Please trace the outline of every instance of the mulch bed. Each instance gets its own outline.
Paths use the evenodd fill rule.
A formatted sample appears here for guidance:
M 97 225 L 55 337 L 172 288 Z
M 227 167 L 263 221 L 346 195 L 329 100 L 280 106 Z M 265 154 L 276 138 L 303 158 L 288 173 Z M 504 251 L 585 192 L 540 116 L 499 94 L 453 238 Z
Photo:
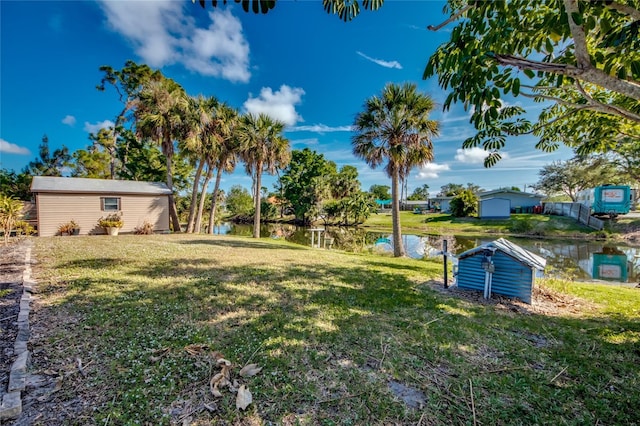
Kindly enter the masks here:
M 22 284 L 26 248 L 26 244 L 22 242 L 0 246 L 0 395 L 5 393 L 8 385 L 10 369 L 15 359 L 14 352 L 14 346 L 18 330 L 17 319 L 19 311 L 19 305 L 23 290 Z

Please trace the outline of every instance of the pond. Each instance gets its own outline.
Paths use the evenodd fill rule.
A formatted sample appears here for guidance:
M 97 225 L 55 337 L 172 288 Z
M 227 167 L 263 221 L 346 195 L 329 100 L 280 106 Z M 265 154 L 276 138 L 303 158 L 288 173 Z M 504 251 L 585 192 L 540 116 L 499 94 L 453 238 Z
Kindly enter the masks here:
M 546 259 L 548 264 L 544 275 L 577 280 L 596 280 L 614 283 L 636 283 L 640 278 L 640 247 L 636 247 L 593 241 L 535 239 L 508 237 L 510 241 Z M 319 246 L 357 252 L 362 251 L 378 252 L 382 254 L 393 253 L 392 238 L 390 234 L 371 232 L 361 228 L 345 227 L 327 227 Z M 408 256 L 415 258 L 438 257 L 442 249 L 443 236 L 421 236 L 408 234 L 403 236 L 403 242 Z M 298 244 L 310 246 L 312 233 L 308 228 L 285 224 L 264 224 L 261 229 L 261 235 L 284 239 Z M 493 241 L 499 237 L 485 237 L 447 236 L 449 253 L 459 254 L 474 247 Z M 226 223 L 215 227 L 215 234 L 221 234 L 252 236 L 252 226 Z

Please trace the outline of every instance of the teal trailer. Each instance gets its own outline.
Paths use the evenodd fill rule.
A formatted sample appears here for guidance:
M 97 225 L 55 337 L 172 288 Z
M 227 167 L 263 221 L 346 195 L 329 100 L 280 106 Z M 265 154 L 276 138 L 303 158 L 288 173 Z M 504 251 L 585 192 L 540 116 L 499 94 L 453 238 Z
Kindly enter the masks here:
M 631 206 L 631 190 L 629 186 L 625 185 L 604 185 L 578 192 L 577 201 L 589 208 L 592 215 L 608 215 L 612 217 L 629 213 Z

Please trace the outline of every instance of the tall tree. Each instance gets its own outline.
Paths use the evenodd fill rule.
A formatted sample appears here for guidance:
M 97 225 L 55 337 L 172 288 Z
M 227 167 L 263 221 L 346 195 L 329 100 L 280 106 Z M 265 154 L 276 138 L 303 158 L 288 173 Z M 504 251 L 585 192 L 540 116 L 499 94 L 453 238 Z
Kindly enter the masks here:
M 215 130 L 216 119 L 214 115 L 218 102 L 214 97 L 206 97 L 200 96 L 196 98 L 189 98 L 190 107 L 186 119 L 185 127 L 186 137 L 180 147 L 193 164 L 197 165 L 193 181 L 186 232 L 190 233 L 194 232 L 194 227 L 199 234 L 201 226 L 195 226 L 196 218 L 196 211 L 199 206 L 204 204 L 204 200 L 209 181 L 212 176 L 212 170 L 209 166 L 203 183 L 201 179 L 203 169 L 207 163 L 207 153 L 213 151 L 220 140 Z M 199 191 L 202 183 L 202 192 Z
M 314 214 L 318 212 L 322 201 L 327 198 L 330 192 L 330 178 L 336 174 L 335 164 L 326 160 L 323 155 L 304 147 L 304 149 L 292 151 L 291 160 L 283 172 L 280 181 L 283 191 L 283 196 L 292 208 L 297 220 L 303 224 L 309 224 Z
M 218 128 L 221 139 L 220 143 L 216 145 L 216 150 L 208 160 L 210 167 L 215 167 L 216 171 L 216 178 L 212 195 L 212 201 L 209 219 L 208 229 L 210 234 L 214 234 L 214 227 L 216 219 L 216 213 L 220 198 L 220 184 L 223 172 L 230 173 L 235 169 L 238 157 L 238 153 L 239 145 L 237 135 L 237 131 L 239 124 L 239 116 L 236 110 L 223 103 L 218 105 L 216 112 L 216 116 L 218 120 Z
M 429 185 L 427 184 L 423 184 L 422 186 L 415 188 L 411 196 L 408 197 L 409 200 L 413 200 L 418 201 L 424 200 L 426 201 L 429 197 Z
M 63 169 L 69 165 L 71 158 L 68 148 L 64 145 L 51 153 L 49 146 L 49 140 L 46 134 L 42 138 L 41 144 L 39 146 L 39 157 L 29 163 L 26 168 L 25 171 L 34 176 L 62 176 Z
M 182 87 L 173 80 L 165 78 L 158 81 L 150 81 L 139 94 L 139 101 L 135 113 L 137 130 L 140 136 L 149 138 L 159 144 L 166 161 L 167 179 L 166 184 L 172 192 L 170 196 L 170 214 L 173 231 L 179 233 L 181 229 L 173 193 L 174 188 L 173 181 L 173 172 L 172 161 L 175 149 L 175 140 L 184 135 L 185 117 L 189 107 L 189 101 Z
M 456 101 L 473 110 L 471 121 L 479 132 L 462 144 L 466 148 L 481 146 L 492 153 L 485 159 L 485 165 L 490 166 L 500 159 L 499 151 L 505 144 L 506 136 L 533 133 L 541 138 L 537 147 L 546 150 L 556 149 L 561 142 L 576 147 L 580 153 L 589 152 L 615 142 L 618 137 L 626 133 L 638 143 L 640 135 L 640 39 L 638 32 L 640 9 L 636 1 L 598 1 L 558 0 L 532 3 L 527 0 L 493 1 L 473 1 L 449 0 L 446 9 L 450 14 L 450 20 L 429 29 L 437 30 L 456 20 L 457 25 L 451 32 L 451 39 L 439 47 L 429 60 L 423 78 L 437 75 L 440 86 L 450 92 L 444 104 L 445 111 Z M 502 99 L 505 95 L 526 97 L 551 103 L 541 113 L 535 125 L 525 117 L 526 111 L 520 106 L 506 106 Z
M 407 175 L 411 168 L 433 160 L 433 149 L 432 138 L 438 135 L 438 123 L 428 118 L 434 107 L 434 103 L 430 97 L 417 91 L 416 84 L 406 84 L 402 85 L 388 84 L 383 90 L 380 96 L 373 96 L 365 101 L 364 110 L 356 116 L 354 126 L 355 135 L 352 140 L 353 151 L 356 156 L 366 161 L 370 167 L 375 168 L 386 162 L 385 171 L 392 181 L 392 214 L 394 257 L 404 256 L 405 252 L 401 237 L 401 231 L 399 201 L 399 180 Z
M 345 198 L 360 192 L 360 182 L 358 179 L 358 172 L 356 167 L 349 165 L 343 165 L 332 180 L 331 187 L 332 196 L 337 199 Z
M 612 184 L 627 183 L 628 177 L 621 174 L 615 165 L 606 158 L 587 157 L 589 158 L 576 157 L 567 161 L 558 161 L 544 166 L 539 172 L 540 179 L 533 187 L 537 190 L 551 196 L 558 194 L 564 194 L 574 202 L 576 201 L 578 192 L 582 190 L 595 187 L 604 184 Z
M 32 196 L 30 188 L 32 179 L 32 175 L 25 170 L 18 174 L 15 171 L 6 169 L 0 169 L 0 194 L 10 198 L 14 198 L 19 200 L 26 201 L 30 200 Z
M 392 197 L 389 191 L 392 189 L 387 185 L 383 185 L 375 184 L 370 187 L 369 191 L 375 199 L 382 200 L 388 200 Z
M 122 69 L 118 70 L 106 65 L 99 68 L 100 71 L 104 73 L 100 83 L 95 87 L 100 91 L 105 91 L 108 85 L 112 86 L 118 95 L 119 100 L 122 104 L 122 110 L 116 115 L 114 125 L 109 131 L 111 138 L 111 144 L 107 140 L 107 135 L 98 133 L 100 142 L 111 156 L 111 179 L 115 179 L 119 176 L 116 170 L 116 159 L 118 156 L 116 151 L 121 134 L 125 131 L 132 129 L 125 127 L 127 121 L 131 118 L 133 113 L 139 102 L 140 95 L 146 84 L 151 81 L 160 81 L 163 77 L 160 71 L 151 69 L 147 64 L 139 65 L 132 60 L 128 60 Z M 120 164 L 125 168 L 127 163 L 125 162 Z
M 454 196 L 458 193 L 464 190 L 464 188 L 462 184 L 448 183 L 448 184 L 441 186 L 441 190 L 440 191 L 437 195 L 440 197 L 447 197 Z
M 253 180 L 254 214 L 254 223 L 253 238 L 260 238 L 261 179 L 263 171 L 273 175 L 277 168 L 283 168 L 289 163 L 290 155 L 289 142 L 281 135 L 285 124 L 264 114 L 248 114 L 243 116 L 238 131 L 238 137 L 242 159 L 245 163 L 247 173 L 251 175 Z

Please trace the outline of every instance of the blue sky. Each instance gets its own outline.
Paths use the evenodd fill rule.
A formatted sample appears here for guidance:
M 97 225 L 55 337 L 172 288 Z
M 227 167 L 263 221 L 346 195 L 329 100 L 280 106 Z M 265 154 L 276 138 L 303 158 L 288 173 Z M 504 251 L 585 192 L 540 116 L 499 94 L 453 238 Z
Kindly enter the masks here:
M 409 192 L 426 183 L 434 194 L 445 183 L 475 183 L 486 189 L 515 185 L 521 188 L 537 182 L 539 169 L 552 161 L 571 158 L 572 152 L 565 148 L 550 154 L 535 150 L 535 137 L 520 137 L 509 141 L 500 164 L 488 170 L 481 165 L 485 153 L 479 149 L 461 150 L 462 141 L 475 132 L 468 122 L 469 114 L 459 105 L 444 113 L 441 108 L 446 96 L 434 79 L 423 81 L 421 76 L 430 54 L 449 37 L 450 25 L 436 33 L 426 30 L 427 25 L 441 23 L 443 1 L 389 1 L 377 12 L 364 11 L 349 24 L 323 12 L 321 1 L 280 1 L 268 15 L 245 14 L 238 5 L 203 9 L 189 0 L 165 2 L 143 1 L 60 1 L 32 2 L 0 1 L 0 168 L 19 170 L 35 157 L 43 134 L 48 134 L 51 150 L 66 145 L 71 151 L 88 146 L 88 133 L 109 125 L 121 108 L 115 91 L 98 92 L 95 87 L 101 80 L 100 65 L 121 68 L 128 59 L 153 66 L 181 84 L 190 95 L 213 95 L 244 112 L 265 112 L 287 123 L 286 134 L 293 149 L 311 148 L 339 165 L 356 165 L 364 190 L 375 184 L 391 184 L 381 169 L 373 170 L 352 155 L 350 126 L 366 98 L 380 93 L 386 82 L 415 82 L 419 89 L 433 97 L 438 105 L 432 117 L 440 122 L 440 136 L 434 140 L 434 162 L 412 172 L 408 181 Z M 237 183 L 248 188 L 252 184 L 240 166 L 234 174 L 225 176 L 224 190 Z M 506 101 L 523 105 L 533 114 L 537 114 L 542 106 L 523 99 Z M 273 178 L 265 178 L 265 185 L 272 189 Z

